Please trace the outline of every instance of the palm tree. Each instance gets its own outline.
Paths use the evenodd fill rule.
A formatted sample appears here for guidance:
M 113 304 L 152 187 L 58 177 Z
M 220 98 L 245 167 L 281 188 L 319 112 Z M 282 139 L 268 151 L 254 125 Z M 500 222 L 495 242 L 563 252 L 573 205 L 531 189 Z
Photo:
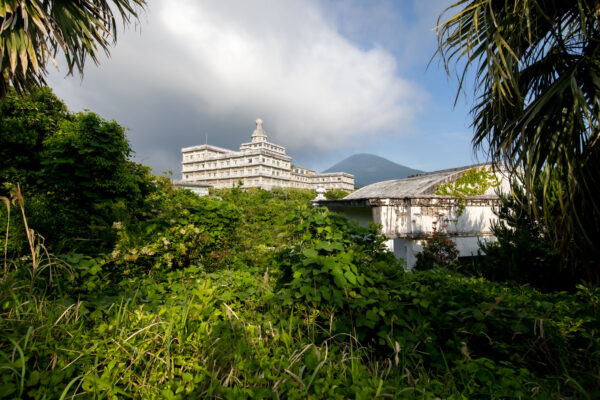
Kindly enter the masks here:
M 533 206 L 531 210 L 543 209 L 538 218 L 547 224 L 565 254 L 586 254 L 597 268 L 600 252 L 597 240 L 600 236 L 600 149 L 599 121 L 600 115 L 600 0 L 459 0 L 443 12 L 438 21 L 438 53 L 448 73 L 456 66 L 459 73 L 459 93 L 463 91 L 468 78 L 474 77 L 475 102 L 472 110 L 475 148 L 485 149 L 496 163 L 503 163 L 523 172 L 523 180 Z M 542 190 L 540 196 L 533 195 L 540 186 Z
M 65 55 L 70 75 L 76 69 L 82 74 L 87 55 L 95 62 L 98 63 L 98 52 L 103 51 L 108 54 L 109 45 L 116 40 L 118 26 L 116 16 L 120 18 L 125 25 L 138 17 L 138 12 L 145 7 L 146 0 L 0 0 L 0 98 L 4 96 L 8 89 L 12 86 L 18 91 L 26 90 L 30 87 L 44 85 L 48 60 L 56 65 L 55 57 L 59 50 Z

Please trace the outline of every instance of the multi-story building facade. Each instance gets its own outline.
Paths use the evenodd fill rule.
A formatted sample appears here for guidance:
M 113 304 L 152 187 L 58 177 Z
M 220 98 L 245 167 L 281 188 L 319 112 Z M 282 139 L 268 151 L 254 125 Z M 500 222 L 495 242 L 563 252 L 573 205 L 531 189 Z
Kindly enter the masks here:
M 321 187 L 327 190 L 338 189 L 349 191 L 354 190 L 354 176 L 345 172 L 323 173 L 317 173 L 312 170 L 293 165 L 291 156 L 286 155 L 285 147 L 268 142 L 266 133 L 262 126 L 263 122 L 259 117 L 256 121 L 256 128 L 251 136 L 251 142 L 241 144 L 239 151 L 235 151 L 206 144 L 182 149 L 182 183 L 204 183 L 216 188 L 228 188 L 239 186 L 244 188 L 253 187 L 258 187 L 269 190 L 274 187 L 288 187 L 314 189 Z

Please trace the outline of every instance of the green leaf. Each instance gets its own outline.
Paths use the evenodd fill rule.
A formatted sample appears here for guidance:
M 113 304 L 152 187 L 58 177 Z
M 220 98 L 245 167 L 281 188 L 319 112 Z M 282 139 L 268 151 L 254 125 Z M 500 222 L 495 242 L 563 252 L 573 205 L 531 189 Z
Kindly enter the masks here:
M 352 285 L 356 285 L 357 281 L 356 277 L 352 272 L 348 271 L 347 270 L 344 274 L 344 276 L 348 282 Z
M 305 257 L 311 260 L 316 260 L 318 257 L 318 251 L 312 248 L 309 248 L 304 250 L 303 249 L 302 253 Z
M 317 241 L 315 248 L 318 250 L 324 250 L 328 252 L 331 252 L 333 249 L 332 245 L 328 242 L 322 241 Z

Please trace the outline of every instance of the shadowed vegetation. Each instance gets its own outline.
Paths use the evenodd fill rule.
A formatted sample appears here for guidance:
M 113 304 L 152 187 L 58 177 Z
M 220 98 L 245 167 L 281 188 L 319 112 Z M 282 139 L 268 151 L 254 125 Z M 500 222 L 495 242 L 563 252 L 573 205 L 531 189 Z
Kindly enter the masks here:
M 474 146 L 487 152 L 495 162 L 511 167 L 524 183 L 531 214 L 547 227 L 548 236 L 559 249 L 563 257 L 574 268 L 583 268 L 595 282 L 600 278 L 600 248 L 597 244 L 600 237 L 600 180 L 597 172 L 600 167 L 599 133 L 600 99 L 600 8 L 597 0 L 532 0 L 524 1 L 462 0 L 449 7 L 439 20 L 438 32 L 439 54 L 449 73 L 455 65 L 460 69 L 459 92 L 473 83 L 475 98 L 473 109 Z

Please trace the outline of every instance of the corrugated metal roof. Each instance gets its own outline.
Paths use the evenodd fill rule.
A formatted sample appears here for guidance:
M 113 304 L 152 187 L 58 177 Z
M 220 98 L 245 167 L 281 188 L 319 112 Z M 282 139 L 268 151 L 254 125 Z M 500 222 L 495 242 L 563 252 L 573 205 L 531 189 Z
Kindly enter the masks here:
M 434 195 L 438 185 L 449 182 L 456 179 L 464 172 L 475 167 L 479 167 L 490 164 L 479 164 L 468 166 L 431 172 L 408 177 L 403 179 L 383 181 L 372 184 L 359 189 L 345 197 L 343 200 L 383 199 L 405 198 L 409 197 L 428 196 Z

